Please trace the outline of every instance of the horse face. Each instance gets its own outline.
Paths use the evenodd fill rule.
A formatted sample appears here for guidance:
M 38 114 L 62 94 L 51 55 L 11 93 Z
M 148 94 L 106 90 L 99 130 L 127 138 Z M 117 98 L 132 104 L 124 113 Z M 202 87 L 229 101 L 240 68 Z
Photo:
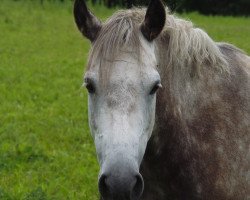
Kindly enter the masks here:
M 96 147 L 99 162 L 101 167 L 99 187 L 103 197 L 115 196 L 120 195 L 125 199 L 138 199 L 142 192 L 143 188 L 143 180 L 138 170 L 144 154 L 147 142 L 151 135 L 153 129 L 155 113 L 156 92 L 160 86 L 160 77 L 156 69 L 156 60 L 154 55 L 153 44 L 151 44 L 144 39 L 141 39 L 147 51 L 143 52 L 144 60 L 140 63 L 135 59 L 129 53 L 125 53 L 116 58 L 111 64 L 112 70 L 108 76 L 108 80 L 105 85 L 101 83 L 99 72 L 99 65 L 92 66 L 85 74 L 85 84 L 89 92 L 88 106 L 89 114 L 89 123 Z
M 153 0 L 150 4 L 143 22 L 142 22 L 138 31 L 141 50 L 139 55 L 134 55 L 132 47 L 128 46 L 109 62 L 104 58 L 99 57 L 92 61 L 85 75 L 84 81 L 89 93 L 88 100 L 89 122 L 91 132 L 95 142 L 98 159 L 101 167 L 99 181 L 99 190 L 104 200 L 135 200 L 139 199 L 143 191 L 143 179 L 139 172 L 139 168 L 146 148 L 147 143 L 152 133 L 155 117 L 156 91 L 161 86 L 160 77 L 156 69 L 157 64 L 154 52 L 154 44 L 152 41 L 161 31 L 165 22 L 165 12 L 164 7 L 159 0 Z M 97 40 L 99 33 L 103 28 L 99 20 L 94 17 L 88 10 L 83 0 L 76 0 L 74 11 L 76 23 L 79 29 L 85 37 L 89 38 L 93 44 Z M 102 75 L 104 70 L 100 63 L 108 63 L 110 70 Z M 137 57 L 142 57 L 139 62 Z

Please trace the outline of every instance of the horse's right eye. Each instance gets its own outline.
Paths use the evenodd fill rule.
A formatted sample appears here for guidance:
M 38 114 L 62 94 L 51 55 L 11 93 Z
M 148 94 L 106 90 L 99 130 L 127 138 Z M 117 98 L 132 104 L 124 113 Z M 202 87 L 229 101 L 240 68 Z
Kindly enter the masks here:
M 93 84 L 91 83 L 85 83 L 85 86 L 89 93 L 92 94 L 95 92 L 95 89 Z
M 162 88 L 162 86 L 160 82 L 157 82 L 152 89 L 151 88 L 150 95 L 151 95 L 155 94 L 158 89 L 161 88 Z

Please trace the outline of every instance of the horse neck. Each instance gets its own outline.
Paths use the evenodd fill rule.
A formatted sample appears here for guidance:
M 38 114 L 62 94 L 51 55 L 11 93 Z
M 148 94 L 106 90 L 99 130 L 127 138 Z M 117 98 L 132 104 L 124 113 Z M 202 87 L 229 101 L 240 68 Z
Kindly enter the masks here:
M 166 118 L 174 118 L 180 120 L 184 113 L 184 111 L 187 112 L 184 104 L 187 99 L 191 102 L 190 95 L 190 89 L 191 85 L 190 85 L 192 77 L 191 78 L 190 73 L 192 73 L 191 66 L 182 66 L 181 64 L 171 65 L 169 61 L 172 58 L 169 58 L 168 43 L 169 37 L 167 36 L 162 37 L 158 38 L 156 42 L 156 56 L 158 64 L 158 70 L 160 75 L 163 88 L 159 92 L 157 96 L 157 108 L 160 107 L 160 109 L 165 109 L 164 116 Z M 156 112 L 156 117 L 163 117 L 158 115 L 163 115 L 163 112 Z
M 205 95 L 203 90 L 213 86 L 213 80 L 217 78 L 219 82 L 221 72 L 226 72 L 228 69 L 228 64 L 216 43 L 203 31 L 188 25 L 185 30 L 182 26 L 183 22 L 182 20 L 180 25 L 178 19 L 175 25 L 178 28 L 171 30 L 166 30 L 155 40 L 155 53 L 158 63 L 158 70 L 162 80 L 163 90 L 158 93 L 158 98 L 157 105 L 166 110 L 165 115 L 170 115 L 170 117 L 175 119 L 183 124 L 193 116 L 196 112 L 195 108 L 197 108 L 197 101 L 200 95 Z M 160 116 L 162 112 L 155 114 Z
M 178 62 L 173 65 L 170 64 L 169 59 L 168 43 L 169 37 L 167 36 L 158 38 L 155 42 L 155 51 L 158 64 L 158 71 L 161 78 L 162 88 L 157 92 L 156 109 L 156 117 L 153 135 L 148 145 L 152 151 L 148 154 L 159 154 L 159 152 L 165 153 L 164 148 L 172 148 L 169 152 L 176 148 L 177 153 L 179 148 L 183 148 L 182 154 L 177 156 L 181 159 L 186 156 L 183 152 L 187 152 L 189 147 L 186 143 L 189 139 L 189 121 L 195 116 L 196 116 L 202 103 L 196 101 L 203 95 L 202 93 L 209 81 L 209 76 L 202 79 L 199 78 L 198 72 L 195 72 L 191 61 L 189 65 L 184 65 L 185 63 Z M 206 66 L 202 66 L 200 73 L 206 74 L 206 72 L 202 70 L 207 68 Z M 213 74 L 213 72 L 209 72 L 207 73 Z M 179 144 L 174 146 L 173 144 Z

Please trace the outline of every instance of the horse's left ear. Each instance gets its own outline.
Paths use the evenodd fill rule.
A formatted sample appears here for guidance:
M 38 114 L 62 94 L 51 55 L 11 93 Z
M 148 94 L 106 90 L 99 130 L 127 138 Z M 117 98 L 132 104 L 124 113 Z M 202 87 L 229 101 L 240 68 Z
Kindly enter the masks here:
M 92 42 L 95 40 L 102 26 L 101 23 L 98 18 L 93 15 L 88 9 L 86 5 L 85 0 L 75 0 L 74 7 L 74 13 L 75 21 L 80 32 Z
M 144 36 L 148 41 L 152 41 L 154 39 L 159 35 L 163 28 L 165 24 L 166 18 L 166 13 L 165 8 L 161 0 L 151 0 L 151 1 L 147 9 L 144 21 L 143 22 L 141 25 L 141 31 Z

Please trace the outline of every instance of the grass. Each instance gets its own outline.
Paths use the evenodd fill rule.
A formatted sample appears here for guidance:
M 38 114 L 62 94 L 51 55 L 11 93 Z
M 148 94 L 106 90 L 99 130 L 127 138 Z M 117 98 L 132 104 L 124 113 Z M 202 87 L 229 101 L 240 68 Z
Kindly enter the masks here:
M 38 1 L 21 1 L 0 0 L 0 124 L 0 200 L 63 200 L 69 199 L 98 200 L 97 184 L 98 168 L 93 142 L 89 132 L 87 118 L 87 93 L 81 87 L 84 68 L 90 43 L 79 34 L 74 24 L 72 13 L 72 6 L 70 0 L 63 3 L 57 2 L 45 2 L 42 7 Z M 249 37 L 250 31 L 250 18 L 218 17 L 206 17 L 193 13 L 181 15 L 185 18 L 191 19 L 194 23 L 203 28 L 217 41 L 226 41 L 234 44 L 250 53 Z M 114 12 L 101 6 L 91 7 L 100 19 L 105 19 Z

